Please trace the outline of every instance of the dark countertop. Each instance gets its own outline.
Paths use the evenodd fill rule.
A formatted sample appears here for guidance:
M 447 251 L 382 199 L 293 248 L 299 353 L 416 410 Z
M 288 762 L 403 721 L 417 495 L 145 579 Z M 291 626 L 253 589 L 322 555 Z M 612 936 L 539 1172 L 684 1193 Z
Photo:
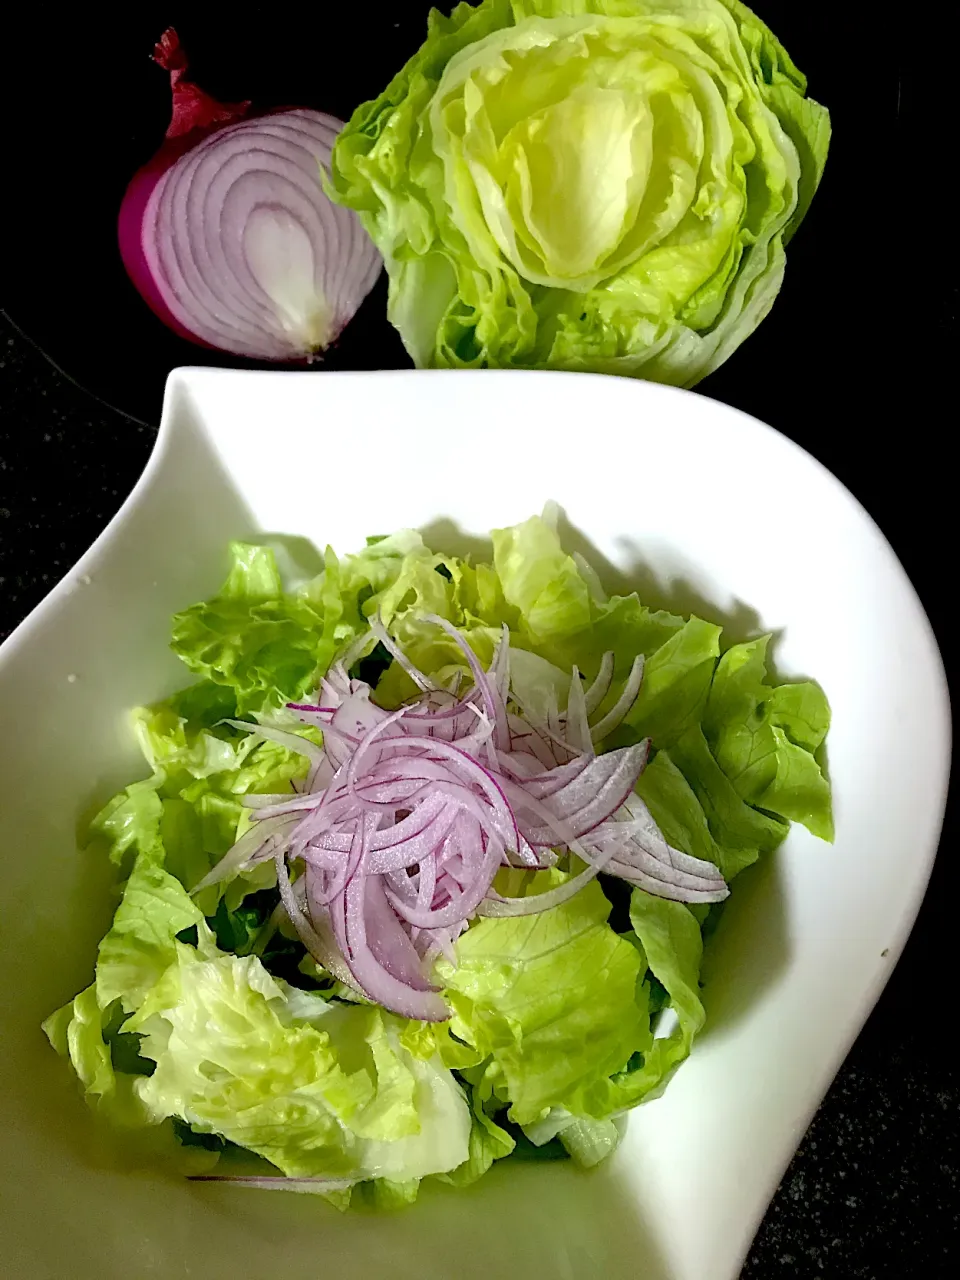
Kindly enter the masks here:
M 955 1020 L 954 887 L 952 821 L 950 814 L 932 886 L 902 961 L 814 1120 L 761 1227 L 743 1274 L 745 1280 L 774 1280 L 778 1277 L 835 1277 L 839 1280 L 932 1280 L 954 1274 L 960 1263 L 960 1084 L 955 1056 L 945 1046 Z M 58 372 L 25 339 L 0 320 L 0 640 L 30 611 L 99 533 L 134 484 L 150 452 L 154 431 L 135 425 L 91 398 Z M 885 527 L 915 580 L 943 644 L 946 634 L 943 594 L 912 541 Z M 906 523 L 924 518 L 923 541 L 936 541 L 936 526 L 910 479 L 906 476 L 903 511 Z

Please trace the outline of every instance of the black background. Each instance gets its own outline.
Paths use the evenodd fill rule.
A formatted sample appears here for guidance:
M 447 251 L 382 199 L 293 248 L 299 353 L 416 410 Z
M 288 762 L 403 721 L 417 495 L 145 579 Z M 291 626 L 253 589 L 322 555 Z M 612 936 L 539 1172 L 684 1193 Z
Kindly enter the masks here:
M 164 26 L 177 25 L 199 83 L 226 101 L 252 97 L 258 105 L 312 105 L 346 118 L 359 101 L 376 94 L 422 39 L 427 5 L 417 0 L 389 5 L 253 6 L 243 21 L 225 6 L 136 4 L 122 18 L 34 3 L 5 33 L 4 117 L 0 302 L 7 316 L 0 339 L 0 639 L 36 604 L 103 527 L 136 481 L 152 446 L 166 372 L 177 364 L 208 362 L 210 355 L 170 335 L 132 292 L 115 251 L 115 217 L 127 180 L 158 146 L 169 116 L 167 78 L 147 57 Z M 958 45 L 936 8 L 923 10 L 924 21 L 884 19 L 878 6 L 754 2 L 809 77 L 811 94 L 831 108 L 835 135 L 822 189 L 789 251 L 786 284 L 772 314 L 742 349 L 698 390 L 753 413 L 801 443 L 836 473 L 878 521 L 909 571 L 933 622 L 952 676 L 955 654 L 946 617 L 955 597 L 955 485 L 947 459 L 958 416 L 952 394 L 958 280 L 953 179 L 956 113 L 944 80 Z M 808 1133 L 759 1232 L 744 1277 L 933 1278 L 952 1274 L 960 1261 L 957 1068 L 944 1042 L 956 1033 L 956 819 L 951 805 L 933 881 L 904 957 Z M 383 281 L 325 361 L 327 368 L 397 367 L 409 363 L 384 318 Z M 814 521 L 817 513 L 791 510 L 787 490 L 783 518 Z

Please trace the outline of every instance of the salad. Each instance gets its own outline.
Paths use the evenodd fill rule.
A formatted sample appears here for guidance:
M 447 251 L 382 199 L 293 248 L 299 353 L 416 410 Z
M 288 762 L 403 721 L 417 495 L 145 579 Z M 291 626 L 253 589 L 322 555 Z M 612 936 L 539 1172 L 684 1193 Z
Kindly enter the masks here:
M 466 1186 L 498 1160 L 538 1152 L 594 1166 L 618 1146 L 624 1112 L 661 1091 L 705 1022 L 698 981 L 704 943 L 739 872 L 783 841 L 792 820 L 832 840 L 830 787 L 817 759 L 830 721 L 827 700 L 817 684 L 767 682 L 768 636 L 725 647 L 719 625 L 646 607 L 635 594 L 607 597 L 589 564 L 563 550 L 552 510 L 493 535 L 491 564 L 432 552 L 413 530 L 370 539 L 362 552 L 340 558 L 328 546 L 320 576 L 286 589 L 270 548 L 232 543 L 230 573 L 218 595 L 174 617 L 172 647 L 197 679 L 165 702 L 134 711 L 134 726 L 150 773 L 115 796 L 91 823 L 92 856 L 109 857 L 122 877 L 122 897 L 98 952 L 93 983 L 45 1021 L 46 1036 L 71 1063 L 91 1104 L 116 1126 L 144 1131 L 179 1154 L 190 1176 L 321 1194 L 342 1208 L 362 1200 L 386 1207 L 415 1200 L 424 1178 Z

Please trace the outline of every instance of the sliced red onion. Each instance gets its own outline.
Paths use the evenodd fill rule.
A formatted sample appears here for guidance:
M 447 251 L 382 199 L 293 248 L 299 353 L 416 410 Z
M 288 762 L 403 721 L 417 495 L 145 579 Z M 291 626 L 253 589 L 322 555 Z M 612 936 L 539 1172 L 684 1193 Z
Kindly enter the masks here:
M 565 733 L 565 729 L 558 711 L 548 712 L 547 721 L 538 720 L 519 698 L 515 690 L 511 689 L 510 698 L 521 710 L 526 721 L 526 727 L 533 731 L 534 738 L 540 740 L 537 746 L 528 745 L 528 749 L 549 767 L 565 762 L 576 754 L 569 744 Z M 517 721 L 515 717 L 511 722 L 511 729 L 517 728 Z
M 585 692 L 584 698 L 585 710 L 589 717 L 599 706 L 608 692 L 613 678 L 615 663 L 615 657 L 613 651 L 609 651 L 603 655 L 597 676 Z
M 489 891 L 493 879 L 503 860 L 503 846 L 498 840 L 490 839 L 483 857 L 473 874 L 471 882 L 464 885 L 462 893 L 445 906 L 435 907 L 425 910 L 416 905 L 409 906 L 387 890 L 387 895 L 400 917 L 419 928 L 429 929 L 448 928 L 473 914 Z
M 578 752 L 592 754 L 593 744 L 588 719 L 588 714 L 584 692 L 578 668 L 574 665 L 571 677 L 566 717 L 567 723 L 567 744 Z
M 326 689 L 332 678 L 336 681 L 336 674 L 340 673 L 349 687 L 349 678 L 346 673 L 375 646 L 376 639 L 371 631 L 367 631 L 357 636 L 341 654 L 336 663 L 321 682 L 321 689 Z
M 485 901 L 480 905 L 479 914 L 488 917 L 515 917 L 539 913 L 561 905 L 572 897 L 599 874 L 610 860 L 609 855 L 590 865 L 561 885 L 544 893 L 512 899 L 492 898 Z
M 649 741 L 596 756 L 592 742 L 622 721 L 639 694 L 643 659 L 637 659 L 612 709 L 592 728 L 588 720 L 610 691 L 613 659 L 605 655 L 597 678 L 586 691 L 574 669 L 566 713 L 548 704 L 543 723 L 521 713 L 510 684 L 509 633 L 504 633 L 489 671 L 484 670 L 462 635 L 441 619 L 429 619 L 456 638 L 475 683 L 463 697 L 435 687 L 408 659 L 376 618 L 370 628 L 422 690 L 418 701 L 389 713 L 372 702 L 370 687 L 336 664 L 324 679 L 316 703 L 290 704 L 288 709 L 313 725 L 322 710 L 323 749 L 278 729 L 232 722 L 302 751 L 306 745 L 314 765 L 305 792 L 264 798 L 269 802 L 252 812 L 253 826 L 203 882 L 203 886 L 273 855 L 283 905 L 304 944 L 320 965 L 376 1002 L 413 1019 L 444 1020 L 449 1013 L 426 967 L 438 953 L 455 961 L 455 940 L 474 916 L 522 916 L 558 907 L 603 870 L 663 897 L 688 902 L 719 902 L 728 892 L 716 866 L 671 848 L 634 789 L 648 757 Z M 507 900 L 491 888 L 499 866 L 542 867 L 556 864 L 557 849 L 575 856 L 586 865 L 562 884 L 542 894 Z M 291 882 L 291 862 L 303 867 L 303 874 Z
M 611 858 L 605 868 L 606 872 L 655 896 L 689 904 L 707 905 L 722 901 L 727 895 L 726 887 L 722 883 L 719 889 L 706 884 L 700 888 L 695 887 L 688 883 L 676 884 L 662 876 L 660 866 L 656 867 L 656 874 L 649 874 L 633 865 Z
M 622 820 L 629 822 L 643 840 L 646 846 L 655 850 L 655 855 L 660 861 L 670 864 L 679 870 L 702 875 L 707 868 L 712 872 L 716 872 L 714 864 L 694 857 L 674 848 L 667 843 L 646 804 L 638 794 L 632 794 L 627 800 L 622 809 Z
M 285 806 L 290 799 L 289 793 L 251 793 L 239 796 L 239 803 L 244 807 L 259 810 L 261 817 L 274 816 L 269 811 L 278 806 Z
M 315 764 L 319 764 L 323 758 L 323 750 L 311 741 L 299 735 L 282 730 L 266 724 L 252 724 L 245 721 L 225 719 L 219 722 L 282 745 L 288 750 L 305 756 Z
M 546 736 L 546 730 L 532 725 L 518 716 L 508 713 L 508 724 L 510 729 L 512 754 L 508 757 L 501 757 L 501 766 L 514 774 L 526 772 L 529 777 L 540 773 L 537 764 L 548 771 L 558 764 L 556 751 Z
M 356 1180 L 311 1177 L 235 1175 L 198 1174 L 200 1175 L 188 1175 L 188 1180 L 200 1182 L 226 1183 L 249 1189 L 287 1191 L 311 1194 L 321 1194 L 346 1190 L 356 1185 Z
M 555 795 L 585 772 L 593 760 L 593 755 L 578 755 L 566 764 L 557 765 L 532 775 L 517 775 L 517 780 L 522 782 L 525 794 L 537 799 L 546 799 Z M 522 758 L 515 756 L 503 761 L 504 771 L 509 769 L 511 773 Z
M 345 917 L 341 938 L 345 936 L 350 968 L 355 978 L 370 998 L 404 1016 L 423 1021 L 445 1021 L 450 1015 L 444 1000 L 427 984 L 415 987 L 409 981 L 394 976 L 374 953 L 367 939 L 367 907 L 365 878 L 352 881 L 333 907 L 333 912 L 344 911 Z M 405 965 L 405 960 L 390 967 L 396 968 Z M 334 929 L 339 932 L 336 914 Z M 380 938 L 381 954 L 385 940 Z
M 504 698 L 495 696 L 493 680 L 484 670 L 474 652 L 461 633 L 447 620 L 435 615 L 427 615 L 425 620 L 438 626 L 452 636 L 463 652 L 474 680 L 474 688 L 479 691 L 489 720 L 497 726 L 496 744 L 499 749 L 504 750 L 509 749 L 510 741 Z M 506 654 L 506 645 L 502 638 L 500 648 Z
M 282 843 L 282 837 L 289 833 L 295 820 L 295 815 L 280 814 L 255 822 L 200 882 L 191 890 L 195 894 L 213 884 L 229 879 L 272 855 L 274 844 Z
M 352 985 L 352 974 L 344 963 L 328 925 L 320 921 L 320 930 L 316 926 L 318 922 L 316 913 L 312 911 L 309 919 L 297 901 L 282 854 L 278 853 L 275 858 L 280 896 L 288 916 L 306 948 L 325 969 L 341 982 Z
M 418 687 L 424 691 L 434 691 L 437 687 L 434 682 L 417 669 L 414 664 L 410 661 L 389 634 L 381 619 L 379 614 L 374 618 L 370 620 L 370 630 L 384 647 Z
M 621 723 L 636 701 L 642 684 L 644 665 L 643 655 L 638 655 L 634 662 L 623 690 L 617 702 L 603 718 L 591 727 L 591 735 L 594 743 L 599 742 Z
M 257 821 L 263 821 L 271 817 L 288 815 L 293 816 L 302 811 L 312 811 L 316 806 L 316 798 L 314 794 L 297 793 L 287 794 L 275 794 L 249 795 L 241 797 L 241 803 L 257 811 L 256 816 Z
M 648 759 L 650 743 L 646 740 L 636 746 L 620 749 L 592 759 L 587 767 L 576 777 L 549 797 L 549 808 L 556 817 L 565 822 L 578 837 L 598 826 L 619 809 L 632 793 Z M 528 822 L 518 814 L 521 831 L 532 846 L 556 844 L 556 836 L 553 828 Z
M 133 178 L 121 207 L 118 226 L 121 255 L 133 283 L 158 316 L 183 337 L 203 345 L 255 359 L 279 361 L 307 360 L 333 342 L 372 288 L 383 263 L 355 213 L 332 203 L 321 183 L 342 121 L 315 110 L 295 109 L 250 116 L 249 103 L 220 105 L 185 78 L 186 63 L 173 30 L 166 32 L 154 57 L 172 75 L 173 119 L 161 152 Z

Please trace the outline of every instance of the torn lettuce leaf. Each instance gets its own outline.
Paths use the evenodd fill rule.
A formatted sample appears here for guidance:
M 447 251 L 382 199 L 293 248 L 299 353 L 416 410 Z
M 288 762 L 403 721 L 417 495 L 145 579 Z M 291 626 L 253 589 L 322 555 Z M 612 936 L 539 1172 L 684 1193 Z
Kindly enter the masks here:
M 97 1002 L 102 1010 L 118 999 L 129 1014 L 138 1009 L 176 957 L 176 935 L 192 926 L 199 926 L 203 921 L 203 914 L 178 881 L 145 853 L 141 853 L 135 863 L 110 929 L 99 946 L 95 985 Z
M 142 1035 L 142 1054 L 157 1063 L 152 1076 L 137 1078 L 137 1094 L 154 1120 L 176 1115 L 200 1132 L 214 1132 L 267 1159 L 288 1176 L 388 1180 L 400 1183 L 455 1169 L 467 1159 L 471 1119 L 463 1093 L 437 1055 L 427 1060 L 415 1056 L 401 1043 L 402 1020 L 374 1006 L 330 1004 L 317 996 L 285 987 L 270 976 L 256 957 L 219 954 L 204 958 L 195 948 L 177 943 L 177 957 L 127 1026 Z
M 237 714 L 243 715 L 305 696 L 315 687 L 318 674 L 328 667 L 338 643 L 338 593 L 329 592 L 318 601 L 304 593 L 285 593 L 273 552 L 266 547 L 233 542 L 230 546 L 231 569 L 221 591 L 211 599 L 189 607 L 173 619 L 172 648 L 191 671 L 233 692 Z M 327 580 L 334 580 L 339 569 L 331 552 L 324 575 Z
M 443 962 L 437 967 L 453 1012 L 452 1031 L 493 1060 L 501 1072 L 510 1103 L 509 1118 L 521 1125 L 537 1120 L 549 1107 L 560 1106 L 590 1115 L 583 1100 L 594 1081 L 622 1069 L 634 1051 L 644 1043 L 649 1031 L 635 997 L 640 961 L 637 952 L 607 925 L 610 904 L 597 883 L 593 881 L 566 903 L 534 916 L 479 920 L 459 939 L 457 968 Z M 538 892 L 564 881 L 563 872 L 549 871 L 532 874 L 527 892 Z
M 834 837 L 829 785 L 814 755 L 822 745 L 830 724 L 829 706 L 820 687 L 810 681 L 773 687 L 765 683 L 768 636 L 729 648 L 717 666 L 703 718 L 703 729 L 717 762 L 741 798 L 753 806 L 807 826 L 812 833 L 829 841 Z

